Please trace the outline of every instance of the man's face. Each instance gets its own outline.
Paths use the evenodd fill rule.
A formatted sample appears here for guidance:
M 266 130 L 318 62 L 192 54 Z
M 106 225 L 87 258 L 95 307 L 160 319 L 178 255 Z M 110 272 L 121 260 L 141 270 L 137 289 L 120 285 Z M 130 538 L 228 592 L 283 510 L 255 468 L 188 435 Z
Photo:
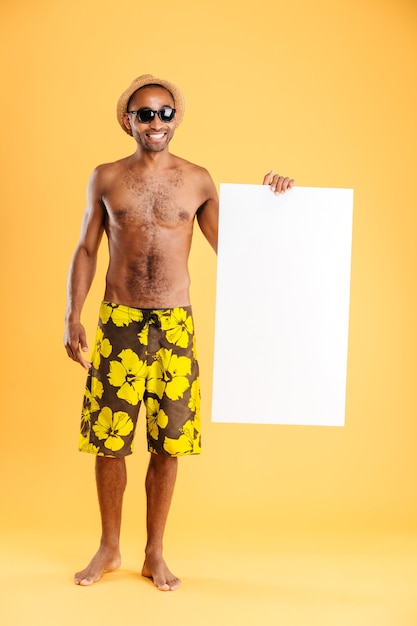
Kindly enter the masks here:
M 175 128 L 175 118 L 170 122 L 163 122 L 157 114 L 150 123 L 141 123 L 135 114 L 128 113 L 124 116 L 126 128 L 131 131 L 133 137 L 144 150 L 152 152 L 156 152 L 163 151 L 168 145 L 174 134 Z M 128 105 L 128 111 L 135 111 L 142 108 L 147 108 L 155 111 L 159 111 L 164 107 L 169 107 L 174 108 L 174 102 L 169 92 L 161 87 L 149 87 L 136 91 L 132 96 Z

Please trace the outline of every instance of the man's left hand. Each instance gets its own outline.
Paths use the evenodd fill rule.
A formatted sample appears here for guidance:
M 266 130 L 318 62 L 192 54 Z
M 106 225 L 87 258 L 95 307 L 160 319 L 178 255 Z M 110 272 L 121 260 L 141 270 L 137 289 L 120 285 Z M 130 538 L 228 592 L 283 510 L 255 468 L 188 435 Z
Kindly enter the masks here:
M 293 187 L 295 183 L 294 179 L 287 177 L 282 176 L 278 174 L 274 174 L 273 169 L 267 174 L 265 175 L 263 183 L 265 185 L 269 185 L 273 191 L 277 194 L 283 193 Z

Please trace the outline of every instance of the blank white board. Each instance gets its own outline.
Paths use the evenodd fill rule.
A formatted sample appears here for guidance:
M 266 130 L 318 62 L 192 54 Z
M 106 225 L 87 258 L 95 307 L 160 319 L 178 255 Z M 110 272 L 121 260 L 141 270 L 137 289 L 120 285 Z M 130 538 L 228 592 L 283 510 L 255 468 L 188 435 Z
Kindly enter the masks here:
M 218 255 L 212 415 L 213 422 L 333 426 L 344 426 L 345 414 L 353 203 L 353 190 L 298 187 L 276 196 L 268 186 L 221 184 L 220 192 L 219 244 Z

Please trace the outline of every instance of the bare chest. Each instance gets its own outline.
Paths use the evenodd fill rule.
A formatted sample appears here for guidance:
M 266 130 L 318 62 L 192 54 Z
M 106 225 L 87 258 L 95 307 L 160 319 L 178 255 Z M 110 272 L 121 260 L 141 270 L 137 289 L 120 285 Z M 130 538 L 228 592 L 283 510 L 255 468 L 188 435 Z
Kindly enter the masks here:
M 193 190 L 187 187 L 181 172 L 173 172 L 165 178 L 147 178 L 139 176 L 133 172 L 127 171 L 115 187 L 110 192 L 105 199 L 110 221 L 120 226 L 134 226 L 138 227 L 163 226 L 170 228 L 175 228 L 183 226 L 192 222 L 198 207 L 198 199 Z

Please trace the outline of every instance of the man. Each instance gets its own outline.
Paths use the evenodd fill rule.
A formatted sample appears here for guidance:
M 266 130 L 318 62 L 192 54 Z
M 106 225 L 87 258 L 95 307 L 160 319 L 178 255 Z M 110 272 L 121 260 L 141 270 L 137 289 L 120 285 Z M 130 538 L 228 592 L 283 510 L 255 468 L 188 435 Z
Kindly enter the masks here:
M 134 80 L 118 101 L 117 116 L 122 129 L 136 140 L 136 153 L 121 160 L 97 167 L 90 178 L 80 239 L 74 254 L 69 272 L 65 340 L 68 355 L 88 370 L 81 425 L 80 450 L 96 454 L 96 478 L 102 525 L 100 548 L 87 567 L 75 575 L 75 584 L 89 585 L 99 580 L 104 573 L 120 566 L 119 541 L 123 495 L 126 484 L 125 456 L 132 452 L 133 439 L 140 403 L 145 401 L 150 462 L 146 478 L 147 510 L 147 541 L 142 574 L 152 579 L 158 589 L 166 591 L 178 588 L 181 581 L 167 568 L 162 551 L 164 531 L 176 478 L 178 456 L 200 453 L 199 383 L 189 292 L 190 280 L 187 265 L 195 218 L 213 250 L 217 249 L 218 199 L 214 184 L 207 170 L 170 154 L 169 144 L 184 115 L 184 95 L 174 83 L 149 75 L 143 75 Z M 105 290 L 91 363 L 83 355 L 87 348 L 85 331 L 80 321 L 81 310 L 94 277 L 98 249 L 104 230 L 108 238 L 109 262 Z M 263 180 L 278 194 L 292 187 L 294 180 L 270 173 Z

